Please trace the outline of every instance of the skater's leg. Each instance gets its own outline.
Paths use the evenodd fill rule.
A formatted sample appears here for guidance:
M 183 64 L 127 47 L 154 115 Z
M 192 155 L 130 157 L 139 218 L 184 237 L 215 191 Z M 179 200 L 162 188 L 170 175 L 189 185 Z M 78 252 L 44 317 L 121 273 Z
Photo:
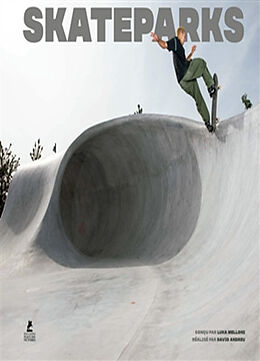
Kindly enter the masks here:
M 202 75 L 204 81 L 207 87 L 208 88 L 209 88 L 214 85 L 214 81 L 207 67 L 206 63 L 205 62 L 205 67 L 203 72 Z
M 191 62 L 187 71 L 183 78 L 184 82 L 185 81 L 193 80 L 202 76 L 206 85 L 208 88 L 213 85 L 214 85 L 214 82 L 212 77 L 207 67 L 207 65 L 204 59 L 200 58 L 196 58 L 191 61 Z
M 191 59 L 188 69 L 183 78 L 184 81 L 194 80 L 195 79 L 201 77 L 204 71 L 206 65 L 205 61 L 201 58 L 196 58 L 192 60 Z
M 192 96 L 196 103 L 197 109 L 203 120 L 206 124 L 209 123 L 210 119 L 210 115 L 206 104 L 204 100 L 200 91 L 198 83 L 196 79 L 190 81 L 186 81 L 182 79 L 180 83 L 181 86 L 185 92 Z
M 199 112 L 202 118 L 205 123 L 209 123 L 210 119 L 210 115 L 207 106 L 201 93 L 199 87 L 197 80 L 194 80 L 193 83 L 193 97 L 195 100 L 198 112 Z

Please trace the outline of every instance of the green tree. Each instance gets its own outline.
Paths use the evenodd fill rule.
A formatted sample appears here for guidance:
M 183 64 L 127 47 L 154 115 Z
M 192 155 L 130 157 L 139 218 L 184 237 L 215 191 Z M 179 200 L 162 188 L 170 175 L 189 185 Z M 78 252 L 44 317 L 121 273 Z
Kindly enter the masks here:
M 31 151 L 30 156 L 32 160 L 33 161 L 37 160 L 41 158 L 41 155 L 43 148 L 40 143 L 40 139 L 38 139 L 37 143 L 35 142 L 32 152 Z
M 2 214 L 3 210 L 7 197 L 10 184 L 13 177 L 14 172 L 16 171 L 20 164 L 20 158 L 17 158 L 12 152 L 11 148 L 12 144 L 11 143 L 7 149 L 7 147 L 3 147 L 2 143 L 0 141 L 0 217 Z
M 245 106 L 245 108 L 246 110 L 252 107 L 252 104 L 250 100 L 248 98 L 247 100 L 247 95 L 248 94 L 244 93 L 241 98 L 242 102 Z
M 135 112 L 133 113 L 136 114 L 140 114 L 144 111 L 143 110 L 140 105 L 139 103 L 137 106 L 138 110 Z

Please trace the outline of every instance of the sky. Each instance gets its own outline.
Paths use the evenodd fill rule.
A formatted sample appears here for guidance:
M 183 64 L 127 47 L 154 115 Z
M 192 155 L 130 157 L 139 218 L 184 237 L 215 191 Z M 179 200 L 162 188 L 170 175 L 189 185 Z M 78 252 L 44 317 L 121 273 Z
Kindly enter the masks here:
M 201 122 L 200 116 L 197 112 L 194 100 L 181 89 L 177 82 L 172 62 L 172 54 L 152 42 L 149 34 L 143 36 L 143 42 L 133 42 L 117 43 L 113 42 L 113 28 L 112 23 L 106 25 L 107 41 L 102 43 L 96 41 L 96 23 L 90 20 L 92 42 L 84 43 L 80 39 L 75 43 L 46 42 L 30 43 L 23 37 L 24 23 L 24 11 L 31 6 L 37 6 L 43 10 L 47 7 L 66 7 L 67 11 L 63 28 L 68 29 L 72 7 L 86 7 L 87 11 L 92 7 L 149 7 L 156 18 L 159 7 L 170 7 L 173 13 L 175 28 L 179 25 L 178 11 L 180 7 L 194 7 L 201 16 L 201 7 L 222 7 L 224 15 L 226 9 L 232 6 L 239 7 L 243 12 L 244 37 L 240 43 L 231 43 L 224 38 L 224 42 L 217 42 L 211 37 L 210 42 L 192 42 L 189 36 L 184 46 L 187 55 L 194 44 L 198 46 L 193 56 L 205 58 L 211 73 L 217 72 L 221 89 L 219 94 L 218 111 L 220 121 L 244 111 L 244 107 L 241 101 L 241 96 L 245 91 L 254 105 L 260 102 L 260 79 L 259 75 L 260 61 L 260 1 L 101 1 L 76 1 L 64 0 L 54 1 L 2 0 L 0 6 L 0 139 L 5 146 L 12 142 L 13 152 L 21 158 L 21 164 L 31 163 L 30 155 L 34 142 L 40 137 L 43 147 L 42 158 L 53 155 L 52 148 L 56 142 L 58 151 L 65 151 L 75 138 L 91 126 L 113 118 L 134 113 L 137 109 L 137 104 L 141 104 L 144 113 L 168 114 L 185 117 Z M 200 88 L 209 107 L 211 102 L 203 81 L 199 79 Z M 226 29 L 223 14 L 220 21 L 220 30 Z M 199 35 L 201 31 L 201 19 L 200 18 Z

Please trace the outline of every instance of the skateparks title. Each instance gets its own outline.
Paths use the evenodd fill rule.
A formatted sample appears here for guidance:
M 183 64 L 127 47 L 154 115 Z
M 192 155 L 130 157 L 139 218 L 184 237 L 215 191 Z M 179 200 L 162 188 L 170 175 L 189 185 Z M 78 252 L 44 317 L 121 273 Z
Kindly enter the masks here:
M 68 14 L 67 8 L 63 7 L 55 8 L 46 8 L 43 10 L 37 7 L 28 7 L 24 14 L 24 23 L 26 27 L 23 31 L 25 39 L 29 42 L 36 43 L 41 41 L 52 42 L 56 41 L 61 42 L 75 42 L 80 40 L 84 42 L 90 42 L 95 41 L 102 42 L 106 41 L 106 24 L 113 25 L 113 42 L 142 42 L 143 36 L 153 31 L 161 38 L 164 37 L 172 38 L 175 34 L 175 22 L 174 15 L 171 8 L 159 8 L 156 19 L 151 9 L 142 7 L 129 8 L 131 7 L 105 8 L 97 7 L 88 9 L 76 7 L 72 9 L 72 13 Z M 187 34 L 193 42 L 209 42 L 212 35 L 215 42 L 223 42 L 225 39 L 230 42 L 239 42 L 243 39 L 244 33 L 244 29 L 241 19 L 243 19 L 243 13 L 241 9 L 237 7 L 230 7 L 224 10 L 220 7 L 211 9 L 207 7 L 203 8 L 199 12 L 194 8 L 184 7 L 186 8 L 179 8 L 178 24 L 186 29 Z M 96 22 L 96 34 L 91 33 L 90 28 L 90 22 Z M 225 24 L 224 29 L 220 29 L 220 20 Z M 199 34 L 198 29 L 201 22 L 201 30 Z M 66 27 L 63 21 L 66 20 Z

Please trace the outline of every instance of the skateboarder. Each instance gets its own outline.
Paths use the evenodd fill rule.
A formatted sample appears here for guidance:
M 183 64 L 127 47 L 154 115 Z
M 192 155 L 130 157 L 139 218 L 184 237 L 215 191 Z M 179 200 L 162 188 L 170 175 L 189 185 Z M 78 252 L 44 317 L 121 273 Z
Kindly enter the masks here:
M 173 59 L 177 80 L 184 91 L 194 98 L 198 110 L 209 132 L 213 132 L 213 128 L 210 122 L 210 115 L 206 104 L 201 94 L 197 80 L 197 78 L 202 77 L 208 89 L 209 94 L 211 98 L 216 91 L 213 79 L 204 60 L 200 58 L 191 59 L 192 56 L 196 49 L 196 45 L 192 46 L 192 49 L 190 53 L 186 58 L 183 45 L 186 37 L 186 30 L 182 27 L 178 27 L 175 37 L 172 38 L 167 41 L 164 41 L 158 37 L 155 33 L 151 32 L 152 40 L 157 42 L 161 48 L 166 49 L 169 51 L 173 51 Z

